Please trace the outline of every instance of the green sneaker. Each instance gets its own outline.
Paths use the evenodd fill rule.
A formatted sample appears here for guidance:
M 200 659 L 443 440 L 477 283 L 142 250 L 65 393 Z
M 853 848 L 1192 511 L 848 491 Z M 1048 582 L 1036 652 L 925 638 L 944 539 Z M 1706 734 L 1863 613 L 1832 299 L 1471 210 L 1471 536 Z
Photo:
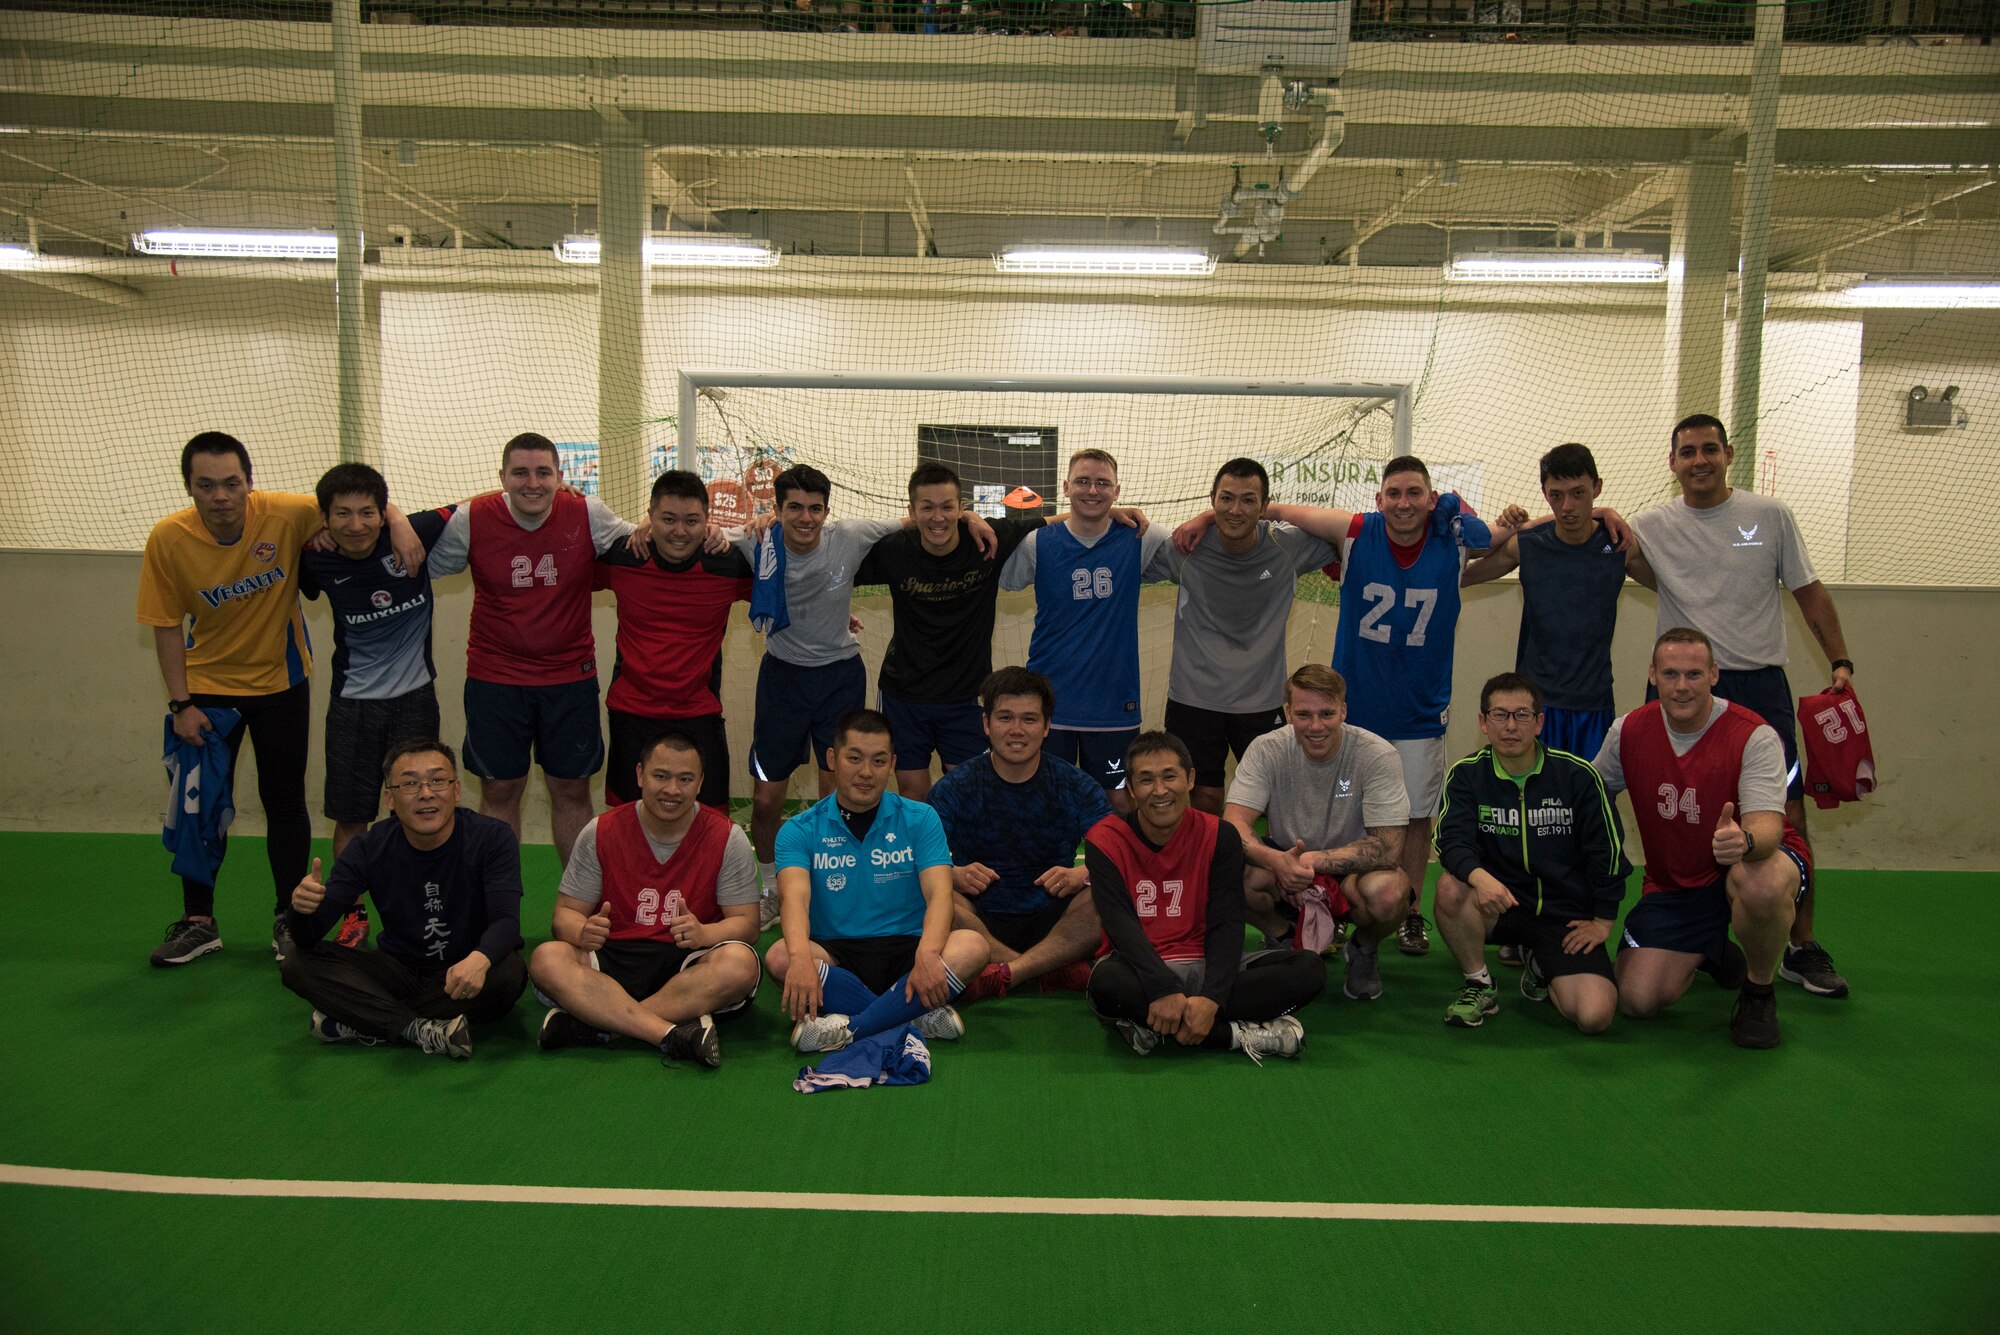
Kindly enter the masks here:
M 1547 977 L 1543 972 L 1533 950 L 1523 950 L 1523 970 L 1520 980 L 1519 988 L 1522 996 L 1532 1002 L 1547 1002 L 1549 995 L 1549 986 Z
M 1490 983 L 1486 984 L 1467 982 L 1446 1012 L 1445 1021 L 1448 1025 L 1460 1027 L 1480 1027 L 1484 1022 L 1485 1017 L 1498 1012 L 1497 987 Z

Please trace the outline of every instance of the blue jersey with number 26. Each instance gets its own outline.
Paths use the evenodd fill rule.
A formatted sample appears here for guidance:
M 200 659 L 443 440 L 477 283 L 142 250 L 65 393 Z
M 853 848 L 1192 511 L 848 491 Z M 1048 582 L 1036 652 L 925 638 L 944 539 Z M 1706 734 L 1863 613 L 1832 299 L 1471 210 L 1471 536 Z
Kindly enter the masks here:
M 1093 545 L 1085 546 L 1061 523 L 1036 531 L 1035 616 L 1027 667 L 1049 678 L 1055 690 L 1054 726 L 1088 730 L 1126 729 L 1140 726 L 1140 681 L 1137 634 L 1142 544 L 1137 529 L 1114 522 Z
M 1443 736 L 1451 693 L 1455 631 L 1460 609 L 1460 553 L 1456 546 L 1428 531 L 1416 561 L 1407 570 L 1399 564 L 1388 539 L 1384 515 L 1377 512 L 1361 515 L 1360 533 L 1350 541 L 1342 579 L 1333 665 L 1347 683 L 1348 722 L 1391 741 Z

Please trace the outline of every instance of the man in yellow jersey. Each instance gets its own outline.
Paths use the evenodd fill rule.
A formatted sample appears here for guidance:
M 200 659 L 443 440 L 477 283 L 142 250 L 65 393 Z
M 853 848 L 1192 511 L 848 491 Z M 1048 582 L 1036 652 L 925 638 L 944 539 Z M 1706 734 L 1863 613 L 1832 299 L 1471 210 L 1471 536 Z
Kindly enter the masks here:
M 168 694 L 175 741 L 184 749 L 220 744 L 229 752 L 221 772 L 226 788 L 244 734 L 257 751 L 259 796 L 267 818 L 267 850 L 276 901 L 272 948 L 282 959 L 286 902 L 307 865 L 311 835 L 304 785 L 309 732 L 310 646 L 299 603 L 297 578 L 301 545 L 319 531 L 322 522 L 315 497 L 253 490 L 250 457 L 242 442 L 223 432 L 202 432 L 181 451 L 181 474 L 193 505 L 157 522 L 146 543 L 137 604 L 137 620 L 153 627 L 156 653 Z M 213 914 L 214 880 L 221 864 L 223 832 L 215 829 L 202 876 L 183 874 L 183 913 L 150 958 L 154 966 L 182 965 L 222 947 Z M 420 568 L 424 550 L 402 514 L 391 507 L 390 526 L 396 557 L 408 569 Z M 225 796 L 183 780 L 176 814 L 189 820 Z M 235 726 L 218 731 L 207 710 L 230 710 Z

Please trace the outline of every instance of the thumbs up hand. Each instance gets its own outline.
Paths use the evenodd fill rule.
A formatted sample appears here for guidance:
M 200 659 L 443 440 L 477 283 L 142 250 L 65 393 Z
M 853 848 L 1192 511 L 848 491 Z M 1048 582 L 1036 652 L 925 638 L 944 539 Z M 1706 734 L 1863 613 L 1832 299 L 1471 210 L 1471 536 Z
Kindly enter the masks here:
M 581 949 L 588 953 L 594 952 L 603 946 L 608 939 L 612 924 L 610 918 L 600 910 L 588 918 L 579 934 L 578 944 Z
M 317 910 L 325 897 L 325 886 L 321 880 L 322 862 L 317 856 L 313 859 L 310 873 L 300 882 L 291 895 L 291 908 L 300 914 L 309 915 Z
M 1748 837 L 1736 820 L 1736 808 L 1733 802 L 1725 803 L 1712 837 L 1712 854 L 1717 864 L 1725 867 L 1732 866 L 1742 861 L 1748 850 Z

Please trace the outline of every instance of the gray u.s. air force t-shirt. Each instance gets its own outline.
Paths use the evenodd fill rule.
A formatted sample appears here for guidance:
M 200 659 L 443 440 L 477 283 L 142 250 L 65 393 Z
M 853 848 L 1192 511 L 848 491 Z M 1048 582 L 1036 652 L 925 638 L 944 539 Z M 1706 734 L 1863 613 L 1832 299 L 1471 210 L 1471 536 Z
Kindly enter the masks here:
M 716 897 L 719 906 L 731 906 L 756 902 L 760 892 L 754 852 L 741 827 L 733 825 L 726 839 L 722 863 L 717 876 Z M 594 905 L 602 898 L 602 871 L 596 848 L 599 817 L 592 818 L 578 836 L 558 887 L 560 894 Z M 641 824 L 641 830 L 655 859 L 664 863 L 680 847 L 681 839 L 659 842 Z
M 1783 665 L 1788 658 L 1780 589 L 1801 589 L 1817 580 L 1789 507 L 1778 499 L 1737 489 L 1720 506 L 1694 509 L 1678 498 L 1642 512 L 1631 521 L 1658 582 L 1658 633 L 1680 625 L 1701 630 L 1711 639 L 1719 667 L 1732 671 Z
M 1238 762 L 1225 802 L 1265 813 L 1271 843 L 1287 847 L 1300 839 L 1313 851 L 1342 847 L 1363 837 L 1369 828 L 1400 827 L 1408 823 L 1410 808 L 1400 758 L 1391 744 L 1372 733 L 1343 723 L 1341 745 L 1330 760 L 1316 763 L 1307 758 L 1290 725 L 1255 739 Z
M 826 522 L 818 544 L 809 554 L 786 550 L 785 589 L 789 625 L 766 638 L 766 652 L 794 666 L 813 667 L 841 661 L 859 654 L 859 644 L 849 628 L 854 581 L 863 558 L 877 541 L 900 528 L 900 520 L 844 519 Z M 734 547 L 755 565 L 755 545 L 746 534 L 733 538 Z
M 1192 552 L 1183 557 L 1169 545 L 1162 555 L 1166 575 L 1180 584 L 1167 697 L 1182 704 L 1225 713 L 1242 714 L 1270 711 L 1282 705 L 1287 672 L 1286 629 L 1299 573 L 1320 568 L 1339 555 L 1332 546 L 1284 523 L 1261 523 L 1251 548 L 1240 554 L 1227 551 L 1211 528 Z

